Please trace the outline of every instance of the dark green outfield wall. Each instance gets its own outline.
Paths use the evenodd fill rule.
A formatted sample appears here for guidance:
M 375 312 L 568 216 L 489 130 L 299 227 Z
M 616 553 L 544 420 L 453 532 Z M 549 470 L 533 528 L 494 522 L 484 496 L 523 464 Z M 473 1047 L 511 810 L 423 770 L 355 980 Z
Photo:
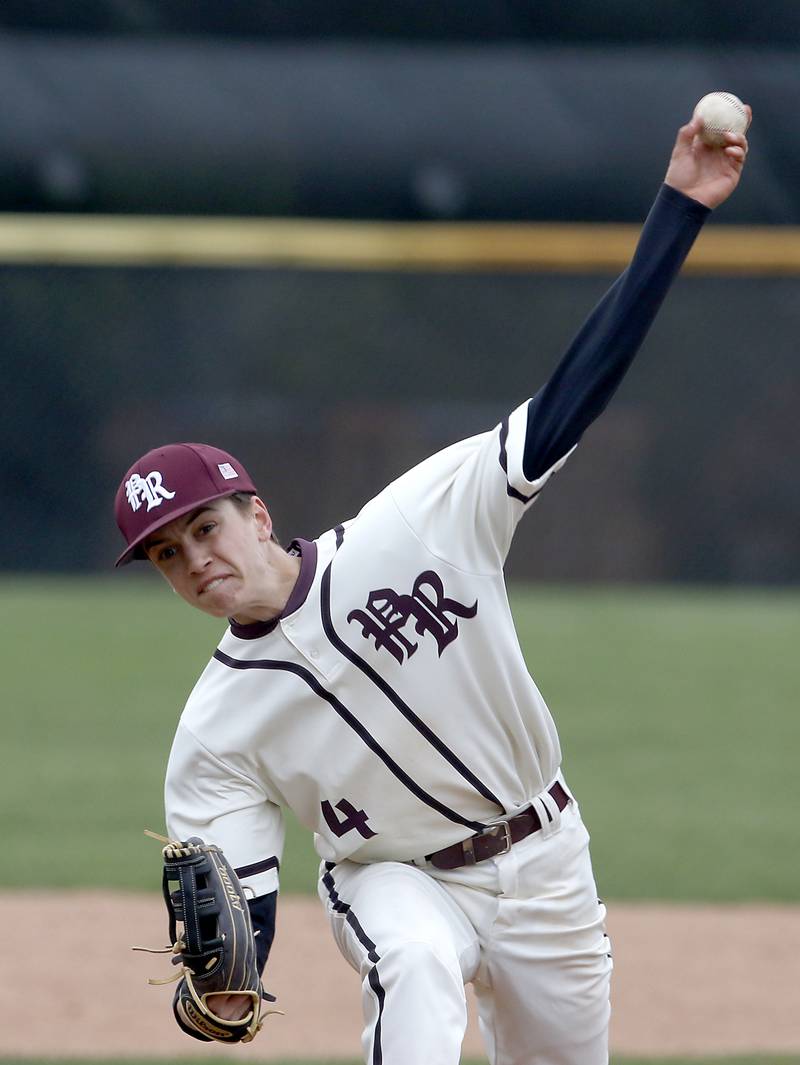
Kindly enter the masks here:
M 313 40 L 323 38 L 374 40 L 452 41 L 521 40 L 564 42 L 701 42 L 714 47 L 735 43 L 783 43 L 800 33 L 800 14 L 793 0 L 767 0 L 756 6 L 728 0 L 670 0 L 669 18 L 653 19 L 653 11 L 636 0 L 613 0 L 599 7 L 595 0 L 571 0 L 568 19 L 561 4 L 553 0 L 528 3 L 517 0 L 473 0 L 468 4 L 431 5 L 427 0 L 405 0 L 401 7 L 386 0 L 375 0 L 370 5 L 324 0 L 298 0 L 290 5 L 253 3 L 249 0 L 196 0 L 188 6 L 183 0 L 139 0 L 134 4 L 110 0 L 85 0 L 77 6 L 70 0 L 55 0 L 33 5 L 23 0 L 6 0 L 0 13 L 0 25 L 31 31 L 99 33 L 142 37 L 187 35 L 216 38 Z
M 681 42 L 643 44 L 624 39 L 600 45 L 526 41 L 435 43 L 319 39 L 298 41 L 184 37 L 0 34 L 0 95 L 15 102 L 4 112 L 0 135 L 0 210 L 252 215 L 403 219 L 639 221 L 664 170 L 675 133 L 702 95 L 719 89 L 735 92 L 755 109 L 747 179 L 724 213 L 730 223 L 771 224 L 800 223 L 800 149 L 792 103 L 800 94 L 797 32 L 762 46 L 700 42 L 688 34 Z M 731 29 L 754 18 L 751 4 L 739 18 L 731 3 L 715 24 Z
M 387 481 L 440 446 L 490 427 L 543 383 L 573 333 L 611 279 L 598 277 L 350 273 L 275 270 L 28 268 L 0 267 L 0 328 L 4 389 L 0 437 L 0 507 L 7 516 L 1 566 L 7 570 L 106 569 L 119 547 L 110 509 L 118 479 L 138 454 L 170 440 L 207 441 L 232 451 L 249 467 L 272 509 L 281 535 L 314 535 L 350 515 Z M 680 278 L 620 394 L 520 527 L 511 560 L 511 576 L 551 580 L 664 580 L 774 583 L 800 580 L 800 491 L 798 481 L 800 278 L 726 279 Z

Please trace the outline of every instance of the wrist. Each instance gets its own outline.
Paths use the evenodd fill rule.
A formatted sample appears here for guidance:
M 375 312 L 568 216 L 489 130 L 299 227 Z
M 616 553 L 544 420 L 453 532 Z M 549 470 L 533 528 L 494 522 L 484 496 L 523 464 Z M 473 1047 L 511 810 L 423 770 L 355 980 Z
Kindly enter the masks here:
M 659 198 L 664 199 L 698 221 L 704 221 L 711 212 L 713 208 L 697 196 L 692 194 L 695 190 L 684 190 L 672 184 L 666 178 L 660 189 Z

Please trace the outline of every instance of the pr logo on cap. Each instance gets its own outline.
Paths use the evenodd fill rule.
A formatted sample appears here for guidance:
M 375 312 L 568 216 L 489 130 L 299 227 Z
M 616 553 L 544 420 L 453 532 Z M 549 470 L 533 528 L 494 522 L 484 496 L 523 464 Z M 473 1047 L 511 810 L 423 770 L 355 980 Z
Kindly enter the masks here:
M 218 463 L 218 468 L 224 479 L 228 480 L 237 478 L 238 474 L 229 462 Z
M 163 477 L 159 471 L 152 471 L 144 477 L 135 472 L 125 483 L 126 497 L 133 511 L 138 511 L 143 502 L 147 501 L 147 512 L 161 505 L 165 499 L 169 500 L 175 497 L 175 492 L 168 490 L 163 484 Z

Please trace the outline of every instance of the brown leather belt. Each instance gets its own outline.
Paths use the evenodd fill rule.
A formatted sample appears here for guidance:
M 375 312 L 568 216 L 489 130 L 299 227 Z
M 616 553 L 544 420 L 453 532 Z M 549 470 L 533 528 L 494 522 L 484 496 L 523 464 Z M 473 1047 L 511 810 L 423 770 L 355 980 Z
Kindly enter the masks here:
M 457 843 L 425 856 L 426 860 L 439 869 L 450 870 L 484 861 L 497 855 L 508 852 L 512 845 L 541 829 L 542 825 L 539 814 L 530 807 L 519 814 L 488 826 L 482 831 L 461 842 Z M 571 799 L 560 783 L 556 782 L 548 791 L 555 801 L 559 811 L 563 811 Z

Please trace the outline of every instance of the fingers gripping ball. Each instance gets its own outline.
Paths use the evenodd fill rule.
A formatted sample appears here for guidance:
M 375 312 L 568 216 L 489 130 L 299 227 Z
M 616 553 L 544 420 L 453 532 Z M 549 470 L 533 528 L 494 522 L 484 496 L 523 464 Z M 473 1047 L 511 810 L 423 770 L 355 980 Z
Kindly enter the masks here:
M 725 136 L 726 131 L 744 135 L 749 125 L 749 117 L 745 106 L 737 96 L 728 92 L 717 91 L 708 94 L 702 98 L 695 107 L 694 114 L 703 120 L 703 126 L 699 136 L 708 145 L 721 147 L 727 144 Z
M 276 1001 L 262 987 L 257 961 L 254 934 L 246 897 L 236 874 L 219 848 L 192 836 L 187 842 L 168 841 L 164 848 L 163 892 L 168 914 L 174 964 L 182 966 L 176 975 L 166 980 L 151 980 L 153 984 L 180 979 L 173 1002 L 173 1010 L 180 1027 L 196 1038 L 230 1043 L 251 1041 L 260 1029 L 266 1014 L 279 1011 L 267 1009 L 263 1003 Z M 250 1000 L 248 1010 L 239 1019 L 228 1019 L 215 1011 L 215 1001 L 234 995 Z

